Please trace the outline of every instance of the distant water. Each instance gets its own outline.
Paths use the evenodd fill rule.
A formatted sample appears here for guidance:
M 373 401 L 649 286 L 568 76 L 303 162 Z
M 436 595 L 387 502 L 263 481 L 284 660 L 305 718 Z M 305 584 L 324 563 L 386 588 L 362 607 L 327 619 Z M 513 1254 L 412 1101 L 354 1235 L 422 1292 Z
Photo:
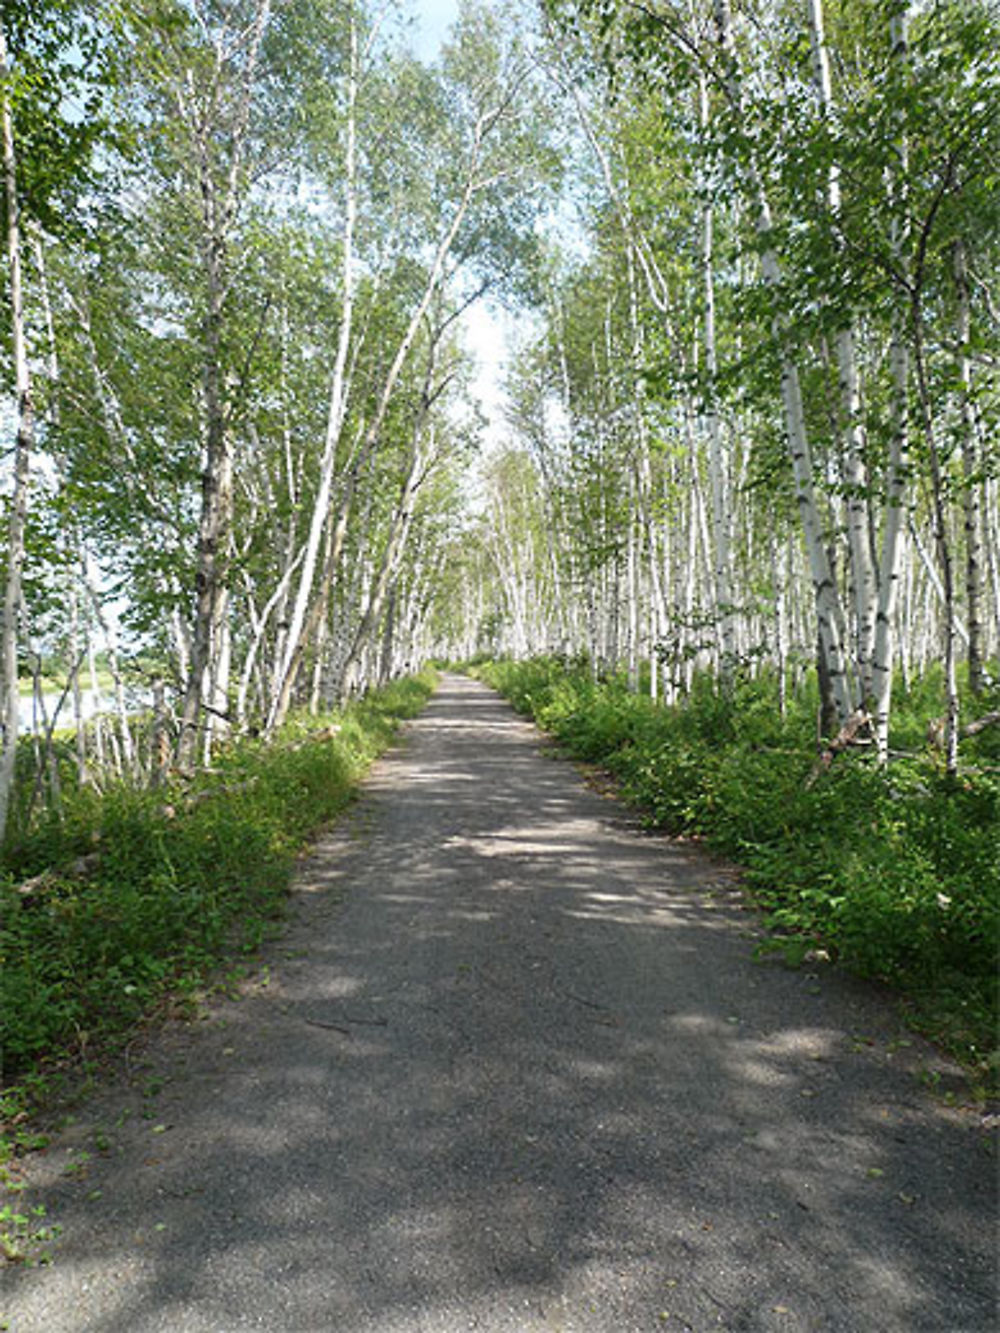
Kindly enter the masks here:
M 53 716 L 62 696 L 58 693 L 43 692 L 45 714 L 44 721 L 40 713 L 36 714 L 34 699 L 30 696 L 20 699 L 20 712 L 19 731 L 21 735 L 29 734 L 36 729 L 41 733 L 47 724 L 52 725 Z M 113 713 L 117 710 L 114 696 L 110 694 L 96 694 L 84 689 L 82 699 L 82 713 L 86 721 L 98 713 Z M 73 702 L 71 693 L 67 695 L 55 723 L 56 731 L 74 726 Z M 134 712 L 149 704 L 148 692 L 137 690 L 126 690 L 126 702 L 129 713 Z

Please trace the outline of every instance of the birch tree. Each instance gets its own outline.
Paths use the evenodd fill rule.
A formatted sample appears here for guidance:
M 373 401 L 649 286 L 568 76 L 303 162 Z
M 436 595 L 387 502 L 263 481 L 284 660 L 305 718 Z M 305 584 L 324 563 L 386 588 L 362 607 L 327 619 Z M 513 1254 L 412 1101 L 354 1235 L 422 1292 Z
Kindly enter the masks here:
M 352 301 L 343 306 L 320 483 L 311 519 L 308 553 L 298 579 L 287 642 L 268 716 L 268 728 L 277 727 L 287 712 L 306 649 L 322 621 L 332 576 L 341 557 L 359 477 L 378 448 L 396 391 L 411 362 L 422 327 L 433 304 L 447 291 L 459 292 L 461 279 L 473 284 L 470 297 L 456 297 L 462 304 L 483 291 L 494 280 L 491 271 L 472 276 L 474 269 L 499 271 L 532 215 L 525 176 L 530 163 L 536 173 L 552 169 L 543 159 L 544 145 L 529 118 L 538 101 L 528 95 L 531 69 L 516 40 L 504 47 L 494 19 L 470 7 L 443 67 L 444 84 L 436 91 L 425 76 L 415 86 L 418 102 L 399 106 L 397 115 L 413 110 L 423 119 L 428 135 L 413 168 L 430 182 L 429 211 L 415 213 L 430 228 L 420 239 L 424 253 L 408 314 L 366 409 L 356 441 L 348 451 L 342 446 L 344 389 L 337 367 L 350 363 Z M 350 252 L 347 227 L 353 230 L 352 182 L 357 149 L 353 114 L 358 93 L 357 66 L 353 59 L 346 92 L 345 179 L 351 198 L 345 196 L 345 261 Z M 318 552 L 325 531 L 329 540 L 318 597 L 314 588 Z M 338 454 L 342 458 L 339 495 L 333 511 L 329 506 Z M 396 207 L 405 206 L 406 198 L 395 195 Z
M 196 183 L 199 208 L 198 242 L 205 301 L 201 320 L 204 451 L 193 630 L 178 749 L 178 762 L 189 765 L 196 755 L 209 673 L 216 672 L 210 706 L 223 714 L 227 682 L 217 674 L 225 639 L 229 578 L 228 565 L 233 503 L 233 464 L 223 354 L 224 325 L 233 279 L 232 242 L 248 180 L 246 162 L 261 46 L 270 13 L 270 0 L 255 0 L 249 7 L 196 5 L 192 17 L 198 47 L 170 38 L 167 43 L 174 62 L 168 91 L 187 142 L 181 162 Z
M 106 130 L 104 80 L 111 80 L 113 21 L 105 34 L 76 3 L 25 5 L 13 0 L 0 18 L 0 134 L 3 158 L 2 177 L 9 329 L 16 424 L 11 492 L 7 517 L 0 680 L 2 684 L 3 749 L 0 758 L 0 842 L 7 829 L 14 781 L 19 719 L 18 649 L 24 594 L 23 576 L 33 454 L 38 446 L 38 424 L 27 313 L 30 299 L 27 258 L 31 242 L 38 243 L 41 226 L 57 233 L 79 223 L 79 194 L 90 181 L 93 148 Z M 75 97 L 86 118 L 81 123 L 66 110 L 69 97 Z M 85 60 L 83 66 L 69 54 L 74 45 Z M 97 18 L 110 19 L 101 9 Z
M 5 30 L 0 21 L 0 131 L 2 135 L 11 340 L 13 346 L 17 418 L 13 489 L 8 524 L 2 629 L 3 749 L 0 761 L 0 841 L 5 834 L 14 779 L 20 711 L 18 667 L 18 620 L 21 608 L 21 583 L 25 549 L 25 532 L 32 450 L 34 446 L 34 408 L 24 320 L 24 296 L 22 250 L 22 223 L 18 181 L 18 164 L 15 145 L 12 82 Z

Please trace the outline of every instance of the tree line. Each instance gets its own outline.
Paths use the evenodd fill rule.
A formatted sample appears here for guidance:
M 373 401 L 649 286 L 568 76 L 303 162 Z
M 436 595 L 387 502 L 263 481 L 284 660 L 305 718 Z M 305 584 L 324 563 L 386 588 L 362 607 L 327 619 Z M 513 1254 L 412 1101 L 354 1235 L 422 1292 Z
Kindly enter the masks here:
M 882 761 L 890 756 L 893 682 L 942 664 L 941 747 L 954 771 L 962 729 L 989 715 L 1000 634 L 1000 519 L 997 434 L 998 20 L 988 3 L 821 0 L 552 0 L 539 11 L 466 3 L 437 62 L 414 59 L 392 6 L 320 0 L 7 0 L 0 21 L 0 106 L 7 261 L 1 355 L 7 391 L 0 830 L 17 787 L 21 682 L 58 663 L 65 706 L 40 724 L 27 788 L 53 794 L 60 778 L 50 752 L 55 725 L 73 724 L 76 781 L 99 785 L 110 772 L 152 782 L 207 762 L 220 741 L 248 730 L 273 735 L 293 705 L 329 706 L 438 656 L 559 651 L 676 703 L 704 668 L 726 683 L 741 673 L 773 672 L 781 702 L 808 670 L 821 681 L 826 736 L 868 734 Z M 525 333 L 510 361 L 505 445 L 482 455 L 461 316 L 486 295 L 524 314 Z M 83 723 L 98 656 L 107 664 L 116 715 Z M 125 686 L 141 680 L 151 719 L 136 723 Z M 960 716 L 960 678 L 979 704 Z
M 272 734 L 295 701 L 329 705 L 419 664 L 429 655 L 429 618 L 474 441 L 475 413 L 464 391 L 471 369 L 458 332 L 464 310 L 490 290 L 512 297 L 532 286 L 537 220 L 560 174 L 549 95 L 526 43 L 500 13 L 467 4 L 437 62 L 421 63 L 409 52 L 393 6 L 316 0 L 149 0 L 99 5 L 50 0 L 4 6 L 0 51 L 8 262 L 5 363 L 16 431 L 6 509 L 3 825 L 14 777 L 19 678 L 55 658 L 70 681 L 61 726 L 75 719 L 79 781 L 110 767 L 152 779 L 164 764 L 184 771 L 208 760 L 216 743 L 249 727 Z M 106 655 L 121 707 L 100 726 L 83 726 L 81 700 L 96 647 Z M 137 745 L 121 680 L 140 672 L 158 713 L 156 744 Z
M 648 661 L 651 691 L 673 701 L 689 691 L 693 673 L 775 672 L 779 697 L 815 667 L 823 698 L 822 734 L 865 737 L 888 759 L 893 682 L 942 667 L 940 738 L 948 769 L 955 770 L 962 729 L 991 716 L 1000 628 L 997 402 L 998 85 L 996 13 L 983 4 L 801 3 L 627 5 L 595 2 L 550 7 L 549 72 L 580 127 L 579 211 L 589 242 L 584 257 L 552 255 L 539 334 L 522 348 L 510 378 L 512 447 L 488 468 L 486 513 L 468 551 L 467 580 L 491 630 L 487 651 L 586 653 L 596 673 L 625 669 L 634 686 Z M 972 717 L 959 718 L 959 668 L 971 694 Z

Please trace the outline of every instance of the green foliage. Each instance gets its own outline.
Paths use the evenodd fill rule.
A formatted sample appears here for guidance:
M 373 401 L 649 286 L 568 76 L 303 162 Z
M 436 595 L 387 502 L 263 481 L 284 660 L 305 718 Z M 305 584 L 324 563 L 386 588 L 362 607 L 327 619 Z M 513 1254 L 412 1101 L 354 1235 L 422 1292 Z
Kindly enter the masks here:
M 256 741 L 234 744 L 197 788 L 153 793 L 118 787 L 100 799 L 83 792 L 62 826 L 52 821 L 20 845 L 0 891 L 3 930 L 0 939 L 0 1008 L 6 1077 L 23 1077 L 44 1058 L 130 1027 L 168 994 L 189 994 L 218 959 L 235 950 L 253 948 L 283 909 L 296 853 L 314 831 L 346 805 L 369 762 L 388 744 L 400 719 L 415 715 L 430 693 L 434 678 L 427 673 L 392 685 L 323 721 L 340 727 L 333 739 L 309 740 L 318 720 L 292 721 L 271 746 Z M 15 887 L 26 867 L 59 866 L 86 844 L 98 849 L 98 869 L 84 881 L 54 871 L 27 895 Z
M 739 682 L 726 692 L 702 676 L 683 705 L 670 710 L 627 692 L 620 681 L 595 684 L 582 667 L 553 658 L 520 663 L 496 662 L 478 666 L 474 673 L 503 692 L 517 708 L 533 716 L 576 757 L 599 763 L 620 779 L 623 797 L 644 810 L 653 826 L 699 835 L 746 866 L 745 878 L 774 932 L 770 943 L 794 962 L 817 947 L 861 974 L 893 983 L 915 1002 L 929 1031 L 969 1064 L 987 1070 L 996 1029 L 996 946 L 1000 933 L 1000 780 L 994 767 L 970 768 L 957 782 L 946 777 L 934 756 L 916 754 L 882 771 L 864 757 L 842 755 L 827 769 L 818 767 L 812 741 L 814 702 L 805 692 L 782 721 L 768 679 Z M 897 722 L 902 734 L 921 737 L 939 705 L 938 687 L 917 682 L 901 700 Z
M 83 4 L 76 0 L 6 0 L 0 16 L 7 53 L 2 92 L 10 110 L 13 126 L 19 204 L 26 215 L 38 221 L 49 235 L 71 232 L 81 235 L 86 229 L 86 196 L 93 188 L 99 175 L 96 150 L 101 143 L 115 142 L 117 132 L 112 128 L 110 94 L 117 80 L 122 52 L 122 26 L 117 6 L 103 2 Z M 6 194 L 5 185 L 0 187 L 0 198 Z
M 27 1265 L 46 1264 L 51 1261 L 51 1255 L 44 1246 L 59 1237 L 61 1226 L 45 1224 L 46 1209 L 39 1204 L 26 1211 L 20 1211 L 10 1204 L 4 1204 L 0 1209 L 0 1255 L 9 1263 L 19 1263 Z

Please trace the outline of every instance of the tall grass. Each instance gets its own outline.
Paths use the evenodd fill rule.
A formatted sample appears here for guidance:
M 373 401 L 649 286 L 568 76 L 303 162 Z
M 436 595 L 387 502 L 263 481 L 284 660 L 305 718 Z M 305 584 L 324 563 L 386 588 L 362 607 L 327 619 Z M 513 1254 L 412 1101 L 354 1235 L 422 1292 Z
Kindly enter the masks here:
M 477 667 L 475 672 L 551 732 L 573 756 L 601 764 L 619 779 L 623 797 L 644 811 L 652 826 L 698 835 L 743 863 L 746 881 L 774 931 L 772 941 L 794 964 L 819 947 L 858 973 L 892 983 L 907 997 L 917 1022 L 988 1081 L 997 1077 L 997 951 L 1000 910 L 1000 741 L 997 728 L 965 743 L 961 777 L 949 780 L 934 753 L 920 747 L 941 695 L 931 684 L 919 683 L 899 699 L 894 745 L 911 744 L 915 752 L 880 770 L 865 754 L 843 754 L 826 770 L 816 771 L 815 694 L 807 688 L 781 719 L 773 686 L 766 678 L 738 683 L 726 692 L 703 676 L 683 705 L 667 709 L 627 692 L 621 680 L 594 683 L 586 672 L 551 658 L 522 663 L 496 662 Z

